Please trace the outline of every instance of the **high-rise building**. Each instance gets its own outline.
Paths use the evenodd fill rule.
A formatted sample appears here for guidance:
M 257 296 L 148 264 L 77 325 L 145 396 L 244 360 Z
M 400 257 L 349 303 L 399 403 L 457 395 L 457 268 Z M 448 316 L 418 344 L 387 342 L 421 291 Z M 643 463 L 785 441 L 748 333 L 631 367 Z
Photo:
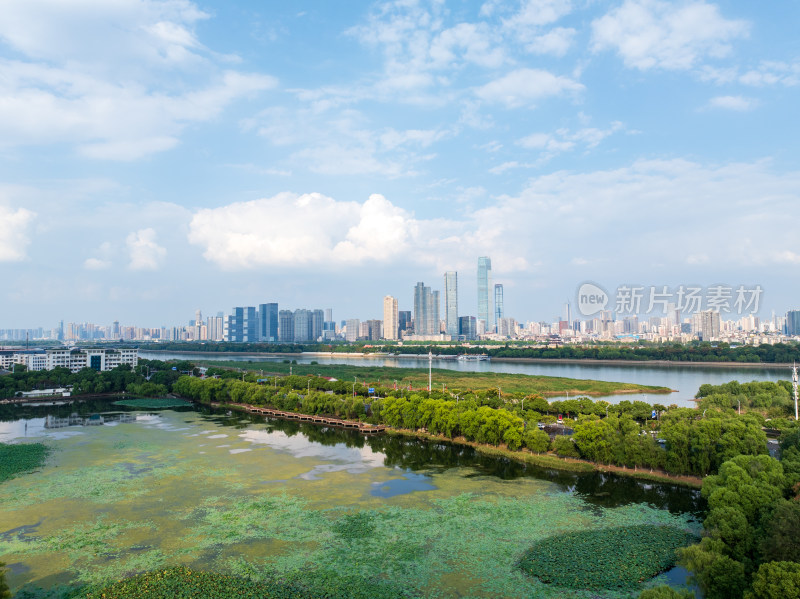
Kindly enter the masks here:
M 444 274 L 445 294 L 445 330 L 448 335 L 454 336 L 459 334 L 458 307 L 458 294 L 457 273 L 454 271 L 449 271 Z
M 440 333 L 439 326 L 439 290 L 430 290 L 430 287 L 425 286 L 423 282 L 418 282 L 415 287 L 414 296 L 414 331 L 416 335 L 437 335 Z
M 478 257 L 477 278 L 478 302 L 478 319 L 483 321 L 483 329 L 487 330 L 490 324 L 490 299 L 489 295 L 490 291 L 491 271 L 491 259 L 488 257 Z
M 312 330 L 312 326 L 311 311 L 304 309 L 298 309 L 294 311 L 294 343 L 304 343 L 311 340 Z
M 350 342 L 354 342 L 358 339 L 360 332 L 360 319 L 349 319 L 345 321 L 345 326 L 346 330 L 345 337 L 346 341 Z
M 464 337 L 465 340 L 475 340 L 477 337 L 476 317 L 472 316 L 463 316 L 459 318 L 459 335 Z
M 226 340 L 230 342 L 254 342 L 258 341 L 258 314 L 255 307 L 234 307 L 231 314 L 227 320 Z
M 207 339 L 211 341 L 222 341 L 224 338 L 224 316 L 218 315 L 220 316 L 211 316 L 207 318 Z
M 414 333 L 417 335 L 427 334 L 427 329 L 426 298 L 430 291 L 430 288 L 425 286 L 423 282 L 419 282 L 415 285 L 414 292 Z
M 314 309 L 311 313 L 311 341 L 317 341 L 322 338 L 323 334 L 324 320 L 324 312 L 320 309 Z
M 785 326 L 786 334 L 791 336 L 800 335 L 800 310 L 791 310 L 787 312 Z
M 498 319 L 497 328 L 497 333 L 502 336 L 507 337 L 513 337 L 517 335 L 517 324 L 514 318 L 508 318 L 502 317 Z M 564 323 L 564 328 L 566 328 L 566 321 L 560 321 Z
M 371 341 L 376 341 L 381 339 L 383 334 L 383 321 L 378 319 L 371 319 L 361 323 L 361 328 L 362 336 Z
M 440 292 L 437 290 L 432 290 L 426 299 L 427 305 L 426 311 L 428 320 L 427 329 L 428 331 L 427 335 L 436 335 L 440 334 Z
M 294 313 L 290 310 L 279 310 L 279 341 L 282 343 L 294 343 Z
M 383 300 L 383 337 L 388 340 L 394 340 L 398 339 L 399 329 L 398 300 L 392 296 L 386 295 Z
M 323 323 L 323 331 L 322 335 L 324 340 L 330 340 L 335 339 L 336 335 L 336 326 L 335 322 L 332 317 L 332 309 L 329 308 L 325 310 L 325 319 Z
M 262 342 L 278 342 L 278 331 L 279 327 L 278 316 L 279 311 L 277 303 L 267 303 L 259 305 L 259 340 Z
M 412 316 L 411 311 L 398 311 L 398 326 L 400 334 L 408 330 L 412 327 Z
M 494 289 L 494 303 L 495 307 L 494 312 L 494 327 L 496 332 L 500 333 L 500 320 L 504 318 L 504 311 L 503 288 L 503 284 L 495 284 Z
M 692 326 L 693 332 L 699 336 L 701 340 L 706 341 L 719 337 L 720 331 L 720 313 L 714 310 L 706 310 L 692 314 Z

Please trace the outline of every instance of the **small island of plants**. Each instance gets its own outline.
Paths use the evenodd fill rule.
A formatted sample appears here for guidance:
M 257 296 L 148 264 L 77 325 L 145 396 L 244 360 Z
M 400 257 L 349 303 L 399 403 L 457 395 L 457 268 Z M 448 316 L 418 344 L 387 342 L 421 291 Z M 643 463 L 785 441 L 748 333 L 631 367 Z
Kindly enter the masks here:
M 634 590 L 641 583 L 673 567 L 676 562 L 676 550 L 696 540 L 696 536 L 678 528 L 667 526 L 638 525 L 599 530 L 575 532 L 543 539 L 532 546 L 523 556 L 519 564 L 522 571 L 548 584 L 575 589 L 604 590 Z
M 0 443 L 0 483 L 10 479 L 20 474 L 32 471 L 41 467 L 44 463 L 50 451 L 49 446 L 39 443 L 8 444 Z

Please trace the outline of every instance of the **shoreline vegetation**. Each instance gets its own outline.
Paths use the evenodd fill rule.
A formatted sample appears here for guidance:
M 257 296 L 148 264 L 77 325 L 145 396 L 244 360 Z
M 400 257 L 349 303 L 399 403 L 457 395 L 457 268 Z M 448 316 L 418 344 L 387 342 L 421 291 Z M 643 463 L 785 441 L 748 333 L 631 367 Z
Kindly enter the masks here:
M 432 434 L 426 431 L 387 427 L 383 434 L 419 439 L 432 442 L 443 442 L 472 447 L 477 453 L 496 458 L 505 458 L 538 467 L 579 473 L 598 472 L 610 473 L 653 482 L 674 484 L 699 489 L 702 485 L 702 477 L 670 474 L 664 471 L 645 468 L 630 468 L 592 462 L 576 458 L 562 457 L 553 452 L 535 453 L 527 449 L 511 450 L 505 446 L 495 446 L 469 440 L 462 436 L 451 438 L 441 434 Z M 214 407 L 253 413 L 259 407 L 248 404 L 220 403 L 212 405 Z M 342 419 L 355 425 L 361 421 Z
M 627 359 L 579 358 L 541 358 L 519 357 L 492 357 L 492 362 L 507 363 L 554 363 L 578 365 L 587 364 L 628 366 L 632 367 L 645 366 L 707 368 L 731 368 L 754 369 L 783 370 L 792 367 L 793 362 L 750 362 L 728 361 L 687 361 L 656 359 L 639 360 Z M 154 349 L 146 346 L 140 351 L 157 354 L 183 354 L 197 356 L 219 355 L 228 356 L 246 356 L 284 358 L 312 357 L 336 357 L 341 356 L 376 360 L 386 358 L 419 360 L 425 358 L 426 354 L 415 355 L 378 352 L 348 352 L 314 351 L 278 352 L 258 351 L 208 351 L 177 349 Z M 442 354 L 434 354 L 434 360 L 442 359 Z
M 669 394 L 675 391 L 666 387 L 642 385 L 638 384 L 510 373 L 482 372 L 466 372 L 434 368 L 435 390 L 443 385 L 454 393 L 500 388 L 502 393 L 535 393 L 544 397 L 569 395 L 602 396 L 621 394 Z M 298 375 L 329 376 L 345 381 L 358 377 L 357 384 L 393 388 L 396 382 L 398 390 L 412 386 L 414 390 L 427 389 L 428 373 L 426 369 L 376 366 L 361 366 L 330 364 L 294 364 L 252 361 L 236 364 L 240 368 L 252 372 L 264 371 L 264 375 Z M 230 361 L 198 360 L 199 364 L 223 368 L 232 368 Z
M 470 356 L 486 355 L 494 359 L 542 359 L 546 360 L 573 359 L 590 362 L 601 360 L 621 361 L 625 363 L 659 361 L 671 364 L 789 364 L 800 360 L 800 343 L 785 343 L 732 346 L 726 342 L 714 343 L 697 341 L 685 344 L 675 343 L 660 344 L 649 342 L 628 343 L 605 342 L 577 345 L 560 342 L 540 343 L 509 341 L 483 341 L 479 343 L 429 342 L 405 342 L 401 345 L 385 341 L 348 343 L 336 342 L 329 344 L 319 343 L 297 344 L 206 342 L 201 343 L 173 342 L 153 344 L 140 344 L 141 349 L 155 351 L 196 351 L 200 353 L 240 353 L 263 352 L 276 355 L 319 352 L 350 355 L 361 354 L 412 356 L 423 357 L 430 352 L 438 356 L 454 357 L 462 354 Z

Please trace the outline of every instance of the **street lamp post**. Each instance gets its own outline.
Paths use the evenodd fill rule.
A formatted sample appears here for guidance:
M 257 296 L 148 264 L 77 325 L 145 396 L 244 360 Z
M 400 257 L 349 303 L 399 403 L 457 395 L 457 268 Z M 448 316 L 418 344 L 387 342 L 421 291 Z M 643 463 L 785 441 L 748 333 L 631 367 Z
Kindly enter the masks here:
M 432 350 L 429 350 L 429 382 L 428 389 L 429 393 L 431 392 L 432 388 Z
M 356 396 L 355 391 L 355 386 L 357 377 L 354 376 L 353 391 L 353 397 L 355 397 Z

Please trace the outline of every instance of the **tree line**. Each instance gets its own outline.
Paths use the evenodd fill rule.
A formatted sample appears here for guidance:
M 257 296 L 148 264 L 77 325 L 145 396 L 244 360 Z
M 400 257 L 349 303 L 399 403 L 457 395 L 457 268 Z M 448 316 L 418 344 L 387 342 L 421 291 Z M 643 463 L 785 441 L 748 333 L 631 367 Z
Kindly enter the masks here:
M 12 373 L 0 377 L 0 399 L 8 399 L 21 396 L 21 392 L 46 389 L 71 387 L 71 395 L 81 395 L 125 392 L 141 396 L 154 397 L 166 395 L 175 381 L 181 376 L 181 372 L 190 372 L 194 370 L 194 365 L 188 362 L 165 363 L 161 361 L 140 360 L 135 370 L 127 364 L 123 364 L 109 371 L 99 372 L 87 367 L 75 373 L 66 368 L 60 367 L 51 370 L 27 371 L 24 366 L 17 366 Z M 171 370 L 174 365 L 177 370 Z
M 703 415 L 696 409 L 656 406 L 657 419 L 652 418 L 652 406 L 643 402 L 624 401 L 616 405 L 584 398 L 550 403 L 538 395 L 529 395 L 522 398 L 504 397 L 495 390 L 468 392 L 456 397 L 447 392 L 410 392 L 378 387 L 370 398 L 367 387 L 316 377 L 271 377 L 261 384 L 255 382 L 254 375 L 238 375 L 228 370 L 227 378 L 181 377 L 173 386 L 174 393 L 204 403 L 242 403 L 313 415 L 317 414 L 357 420 L 453 438 L 462 437 L 469 441 L 540 453 L 553 451 L 559 456 L 585 459 L 596 463 L 638 468 L 662 469 L 673 474 L 703 476 L 717 471 L 722 463 L 738 455 L 762 455 L 768 453 L 761 419 L 752 414 L 739 415 L 730 411 L 712 410 Z M 539 427 L 539 423 L 554 422 L 559 413 L 572 432 L 552 437 Z
M 478 345 L 470 344 L 407 342 L 402 345 L 381 341 L 349 343 L 344 342 L 293 344 L 288 343 L 188 342 L 171 342 L 139 346 L 166 351 L 193 351 L 213 353 L 226 352 L 298 353 L 303 352 L 364 353 L 386 352 L 419 355 L 426 355 L 430 350 L 434 355 L 483 354 L 499 358 L 565 359 L 595 360 L 715 362 L 764 363 L 789 363 L 800 360 L 800 344 L 790 343 L 732 346 L 725 342 L 716 344 L 697 341 L 684 344 L 678 343 L 660 344 L 645 342 L 632 346 L 609 342 L 600 342 L 583 345 L 572 345 L 532 344 L 526 341 L 482 342 Z

